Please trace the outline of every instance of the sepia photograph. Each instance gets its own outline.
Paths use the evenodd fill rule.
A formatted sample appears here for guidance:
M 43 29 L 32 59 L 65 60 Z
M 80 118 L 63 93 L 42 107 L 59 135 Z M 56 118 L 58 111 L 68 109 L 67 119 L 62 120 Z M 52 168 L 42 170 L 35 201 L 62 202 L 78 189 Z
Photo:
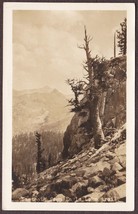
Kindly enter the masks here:
M 134 5 L 130 3 L 124 4 L 104 4 L 88 3 L 84 4 L 78 3 L 74 4 L 52 3 L 30 3 L 5 3 L 4 30 L 4 104 L 5 108 L 4 112 L 3 165 L 3 209 L 28 210 L 94 210 L 134 210 L 134 84 L 135 80 L 134 57 Z

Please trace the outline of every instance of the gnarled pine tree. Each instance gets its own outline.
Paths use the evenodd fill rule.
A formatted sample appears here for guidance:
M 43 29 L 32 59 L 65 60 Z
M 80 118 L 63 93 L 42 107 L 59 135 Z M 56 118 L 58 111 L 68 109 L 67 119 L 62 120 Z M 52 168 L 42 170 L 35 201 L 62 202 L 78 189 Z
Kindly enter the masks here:
M 118 46 L 120 49 L 120 53 L 118 54 L 122 55 L 126 55 L 127 49 L 127 20 L 126 17 L 122 23 L 120 23 L 121 29 L 122 30 L 118 31 L 117 32 Z
M 104 78 L 104 74 L 106 63 L 104 58 L 101 59 L 97 56 L 93 58 L 92 58 L 90 49 L 89 48 L 89 44 L 92 39 L 88 35 L 87 37 L 86 26 L 84 30 L 85 31 L 84 44 L 85 45 L 78 47 L 85 50 L 86 56 L 86 61 L 83 67 L 87 73 L 86 76 L 87 82 L 88 80 L 87 85 L 85 89 L 88 103 L 89 103 L 89 106 L 90 122 L 94 138 L 95 144 L 95 148 L 99 148 L 100 146 L 105 140 L 104 134 L 102 128 L 102 124 L 100 116 L 100 112 L 99 105 L 102 94 L 104 90 L 102 89 L 106 88 Z M 104 106 L 105 104 L 105 99 L 104 101 Z M 103 106 L 102 110 L 103 112 L 103 108 L 104 108 Z
M 89 110 L 89 119 L 91 131 L 94 138 L 95 144 L 95 148 L 99 148 L 105 141 L 105 138 L 102 126 L 104 122 L 104 113 L 106 102 L 106 98 L 107 92 L 110 88 L 111 93 L 112 92 L 116 91 L 120 84 L 123 80 L 125 77 L 117 79 L 116 74 L 116 69 L 114 64 L 114 60 L 109 60 L 109 61 L 104 58 L 99 58 L 98 56 L 92 57 L 91 55 L 91 51 L 89 47 L 90 42 L 92 39 L 87 34 L 86 28 L 85 26 L 84 33 L 85 31 L 84 41 L 84 45 L 78 47 L 84 50 L 86 55 L 86 60 L 83 66 L 86 72 L 85 79 L 85 81 L 81 81 L 83 84 L 82 90 L 86 99 L 84 99 L 85 103 L 81 101 L 79 103 L 78 100 L 78 96 L 76 100 L 77 107 L 79 104 L 79 111 L 80 111 L 84 108 L 90 109 Z M 117 71 L 120 68 L 119 61 Z M 73 86 L 75 87 L 75 82 L 73 82 Z M 72 81 L 71 84 L 69 85 L 72 85 Z M 79 96 L 79 94 L 76 95 Z

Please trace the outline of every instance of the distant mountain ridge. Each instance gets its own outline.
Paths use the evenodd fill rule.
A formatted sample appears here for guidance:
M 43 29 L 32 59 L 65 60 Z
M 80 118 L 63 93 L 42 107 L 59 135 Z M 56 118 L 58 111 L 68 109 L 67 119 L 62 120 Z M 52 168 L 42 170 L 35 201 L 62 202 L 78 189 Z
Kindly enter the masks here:
M 13 95 L 21 95 L 26 94 L 39 93 L 37 92 L 42 93 L 49 93 L 53 90 L 55 90 L 49 87 L 50 86 L 46 86 L 41 88 L 35 89 L 29 89 L 19 90 L 13 89 Z
M 26 132 L 30 132 L 38 130 L 40 131 L 43 130 L 47 130 L 64 132 L 71 119 L 72 115 L 69 111 L 67 99 L 65 95 L 60 92 L 56 89 L 53 89 L 47 86 L 44 87 L 39 89 L 32 89 L 19 91 L 15 90 L 13 90 L 13 135 L 22 133 Z

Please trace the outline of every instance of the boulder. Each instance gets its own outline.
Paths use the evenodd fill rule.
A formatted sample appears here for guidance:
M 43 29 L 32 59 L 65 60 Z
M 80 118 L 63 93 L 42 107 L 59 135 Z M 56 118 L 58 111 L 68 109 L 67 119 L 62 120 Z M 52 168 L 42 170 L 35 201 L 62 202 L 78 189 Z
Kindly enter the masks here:
M 98 186 L 98 187 L 94 189 L 94 192 L 105 192 L 105 184 L 101 185 Z
M 52 201 L 55 202 L 65 202 L 66 198 L 63 194 L 58 194 L 55 198 L 54 197 Z
M 114 163 L 111 167 L 112 171 L 117 171 L 115 172 L 122 170 L 123 168 L 120 164 L 116 162 L 117 163 Z
M 104 162 L 100 161 L 94 164 L 93 163 L 87 167 L 85 169 L 85 173 L 83 177 L 86 178 L 91 177 L 97 174 L 99 173 L 97 172 L 103 171 L 103 170 L 105 167 L 109 169 L 110 169 L 110 164 L 108 162 Z
M 85 170 L 81 169 L 81 170 L 76 171 L 76 176 L 79 177 L 83 177 L 84 173 L 85 175 Z
M 31 202 L 32 201 L 31 198 L 23 198 L 25 197 L 21 198 L 21 200 L 19 201 L 26 202 Z
M 62 189 L 62 192 L 60 192 L 64 195 L 65 195 L 66 198 L 70 198 L 70 199 L 74 200 L 74 195 L 72 189 Z
M 49 200 L 51 197 L 55 197 L 56 193 L 55 188 L 55 183 L 53 183 L 51 184 L 45 185 L 43 189 L 42 187 L 39 192 L 40 197 L 47 197 Z
M 112 173 L 112 172 L 109 168 L 105 167 L 103 170 L 102 175 L 105 177 L 107 177 L 111 175 Z
M 31 202 L 37 202 L 37 198 L 36 197 L 32 197 L 31 200 Z
M 29 195 L 29 191 L 24 188 L 17 188 L 17 189 L 13 191 L 12 196 L 12 200 L 17 200 L 21 198 L 22 197 L 28 196 Z
M 100 161 L 95 165 L 97 165 L 98 171 L 103 171 L 105 167 L 109 169 L 111 168 L 109 163 L 108 162 L 104 162 Z
M 126 178 L 126 171 L 124 170 L 125 171 L 120 170 L 122 171 L 118 171 L 116 174 L 117 177 L 120 177 L 125 176 Z
M 110 160 L 110 164 L 112 165 L 117 162 L 119 162 L 119 160 L 118 156 L 115 156 L 114 158 Z
M 126 144 L 124 143 L 122 144 L 117 148 L 115 150 L 116 155 L 119 156 L 126 155 Z
M 126 183 L 126 176 L 122 176 L 118 177 L 117 182 L 118 182 L 118 186 L 119 185 Z
M 87 192 L 90 193 L 94 192 L 94 188 L 90 187 L 87 187 Z
M 66 202 L 73 202 L 73 200 L 71 198 L 67 197 L 66 198 Z
M 64 177 L 62 177 L 55 182 L 54 189 L 57 193 L 60 193 L 62 189 L 68 189 L 72 187 L 77 181 L 77 178 L 76 177 L 66 176 Z
M 38 195 L 40 193 L 36 190 L 32 192 L 32 196 L 34 196 L 34 197 Z
M 76 177 L 76 173 L 71 173 L 70 176 L 72 177 Z
M 45 192 L 45 191 L 48 186 L 48 184 L 45 185 L 39 189 L 39 193 L 41 193 Z M 33 190 L 32 194 L 34 192 Z
M 99 202 L 100 198 L 104 195 L 104 192 L 93 192 L 93 193 L 86 195 L 82 197 L 82 201 L 87 202 Z
M 80 197 L 86 194 L 87 193 L 88 181 L 89 180 L 84 180 L 82 181 L 77 183 L 73 185 L 71 189 L 72 189 L 73 193 L 78 197 Z
M 121 166 L 125 169 L 126 167 L 126 155 L 122 155 L 117 158 L 119 158 L 119 162 Z
M 125 198 L 126 196 L 126 184 L 123 184 L 115 188 L 110 190 L 101 197 L 100 200 L 102 202 L 110 202 L 119 201 Z
M 109 150 L 106 154 L 106 157 L 110 160 L 114 158 L 115 157 L 115 153 L 114 153 L 110 151 Z
M 94 187 L 92 188 L 96 188 L 101 185 L 104 184 L 104 181 L 100 178 L 97 176 L 93 176 L 95 177 L 89 178 L 88 183 L 89 181 L 89 186 Z

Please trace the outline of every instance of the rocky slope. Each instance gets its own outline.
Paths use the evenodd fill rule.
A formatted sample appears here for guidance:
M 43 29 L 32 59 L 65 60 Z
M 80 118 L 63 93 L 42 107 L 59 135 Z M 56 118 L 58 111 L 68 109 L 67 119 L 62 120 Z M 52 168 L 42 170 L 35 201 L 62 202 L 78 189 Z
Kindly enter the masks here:
M 46 170 L 38 175 L 29 185 L 24 188 L 19 188 L 14 191 L 12 195 L 12 201 L 35 202 L 97 202 L 126 202 L 126 136 L 126 129 L 124 125 L 112 135 L 112 137 L 107 139 L 107 141 L 100 149 L 96 150 L 93 146 L 93 142 L 90 142 L 84 146 L 84 148 L 76 155 L 75 155 L 70 159 L 65 160 L 61 160 L 58 164 Z

